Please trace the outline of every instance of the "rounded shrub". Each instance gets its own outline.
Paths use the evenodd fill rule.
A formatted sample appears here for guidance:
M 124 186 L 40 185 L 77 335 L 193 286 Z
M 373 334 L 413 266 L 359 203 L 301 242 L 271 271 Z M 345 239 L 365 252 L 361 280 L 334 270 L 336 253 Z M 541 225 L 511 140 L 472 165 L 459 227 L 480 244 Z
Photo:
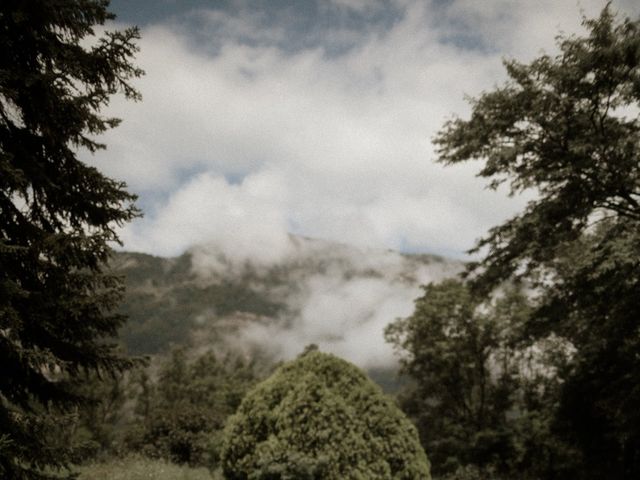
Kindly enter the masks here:
M 429 462 L 419 442 L 416 429 L 392 401 L 366 375 L 353 365 L 332 355 L 309 350 L 295 360 L 283 365 L 269 378 L 255 387 L 243 400 L 236 414 L 230 418 L 225 429 L 221 457 L 222 466 L 225 478 L 229 480 L 362 480 L 390 479 L 397 480 L 430 480 Z

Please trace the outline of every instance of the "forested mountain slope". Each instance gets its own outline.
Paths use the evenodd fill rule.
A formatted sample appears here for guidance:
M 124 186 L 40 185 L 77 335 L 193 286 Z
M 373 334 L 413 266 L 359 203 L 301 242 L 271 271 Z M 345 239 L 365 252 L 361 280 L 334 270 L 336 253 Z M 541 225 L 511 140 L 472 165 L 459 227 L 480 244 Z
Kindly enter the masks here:
M 382 336 L 383 327 L 396 318 L 410 313 L 421 284 L 451 276 L 461 269 L 462 263 L 430 255 L 406 255 L 391 251 L 367 249 L 292 236 L 289 254 L 272 262 L 233 261 L 232 256 L 207 245 L 195 246 L 179 257 L 163 258 L 140 253 L 120 252 L 114 255 L 113 269 L 126 277 L 126 293 L 121 309 L 130 319 L 121 331 L 121 339 L 127 351 L 133 354 L 156 354 L 166 352 L 172 344 L 204 348 L 258 349 L 276 359 L 290 358 L 311 342 L 354 360 L 364 367 L 385 367 L 393 356 Z

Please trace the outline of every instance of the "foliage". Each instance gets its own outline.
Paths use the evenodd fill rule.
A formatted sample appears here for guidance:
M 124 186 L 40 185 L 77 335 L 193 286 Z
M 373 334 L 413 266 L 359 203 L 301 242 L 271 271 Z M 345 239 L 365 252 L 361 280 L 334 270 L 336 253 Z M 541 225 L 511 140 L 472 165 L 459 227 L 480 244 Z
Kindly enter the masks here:
M 4 439 L 0 453 L 0 477 L 15 479 L 46 477 L 45 468 L 57 470 L 68 465 L 73 452 L 67 442 L 57 442 L 51 433 L 71 419 L 66 413 L 83 400 L 68 387 L 85 372 L 98 370 L 107 375 L 130 367 L 131 361 L 120 356 L 106 340 L 115 334 L 124 317 L 110 312 L 121 296 L 120 279 L 103 269 L 111 251 L 110 244 L 118 240 L 114 229 L 138 214 L 132 203 L 135 197 L 125 191 L 124 184 L 106 177 L 77 158 L 79 149 L 93 151 L 105 147 L 94 138 L 119 122 L 99 114 L 112 95 L 121 92 L 129 99 L 140 98 L 129 82 L 142 73 L 130 63 L 139 33 L 135 28 L 106 33 L 100 38 L 93 38 L 93 27 L 113 18 L 106 0 L 8 1 L 0 2 L 0 41 L 3 53 L 0 57 L 0 427 Z
M 128 448 L 152 458 L 161 458 L 177 464 L 214 468 L 218 462 L 221 432 L 227 417 L 235 411 L 247 390 L 256 383 L 256 367 L 230 355 L 219 361 L 213 353 L 206 353 L 189 362 L 184 349 L 175 349 L 160 370 L 158 381 L 151 383 L 143 371 L 138 380 L 140 389 L 137 401 L 138 420 L 134 421 L 129 433 Z
M 222 466 L 225 478 L 232 480 L 251 479 L 346 479 L 430 479 L 429 464 L 419 442 L 414 428 L 394 404 L 360 371 L 352 365 L 333 356 L 310 349 L 294 361 L 284 364 L 268 379 L 256 387 L 245 397 L 236 414 L 229 419 L 225 432 L 222 454 Z
M 502 477 L 497 476 L 494 470 L 490 467 L 483 468 L 473 465 L 467 465 L 456 469 L 455 471 L 438 478 L 438 480 L 501 480 Z
M 389 325 L 385 332 L 386 337 L 402 354 L 402 370 L 414 380 L 413 387 L 401 395 L 403 408 L 417 424 L 422 441 L 432 460 L 434 474 L 449 474 L 456 478 L 455 472 L 466 472 L 468 468 L 493 468 L 496 472 L 507 476 L 516 474 L 521 478 L 542 475 L 550 468 L 545 453 L 549 448 L 550 409 L 545 403 L 553 400 L 559 380 L 549 372 L 549 357 L 553 355 L 554 365 L 567 356 L 562 354 L 564 345 L 548 341 L 532 349 L 522 348 L 516 340 L 530 310 L 526 297 L 514 286 L 505 289 L 495 301 L 484 302 L 459 280 L 449 280 L 439 284 L 430 284 L 424 287 L 424 295 L 417 300 L 414 314 Z M 530 451 L 538 452 L 534 459 L 527 456 Z
M 452 164 L 472 159 L 484 161 L 480 175 L 491 180 L 492 187 L 509 180 L 513 193 L 532 188 L 537 194 L 522 213 L 491 230 L 475 249 L 487 252 L 483 259 L 471 267 L 475 288 L 486 293 L 510 276 L 529 278 L 541 298 L 540 307 L 527 324 L 525 335 L 541 338 L 555 332 L 576 347 L 573 370 L 563 387 L 556 427 L 582 451 L 581 467 L 571 474 L 572 478 L 640 478 L 640 356 L 640 156 L 640 120 L 637 114 L 640 103 L 640 21 L 618 20 L 608 5 L 597 19 L 585 19 L 586 37 L 560 37 L 558 56 L 543 55 L 527 65 L 513 61 L 505 62 L 510 81 L 474 101 L 471 119 L 449 121 L 436 138 L 441 161 Z
M 368 253 L 343 245 L 291 236 L 294 253 L 285 260 L 268 266 L 256 266 L 250 262 L 238 265 L 225 258 L 221 252 L 214 251 L 202 253 L 196 248 L 176 258 L 163 258 L 139 253 L 119 252 L 113 257 L 112 266 L 115 273 L 124 275 L 126 279 L 126 290 L 120 311 L 130 319 L 120 330 L 120 338 L 128 353 L 134 355 L 165 354 L 173 344 L 180 345 L 205 337 L 208 346 L 231 333 L 238 326 L 237 317 L 267 322 L 292 321 L 300 314 L 298 297 L 308 295 L 306 288 L 311 281 L 315 286 L 317 275 L 340 276 L 346 280 L 380 278 L 390 276 L 382 268 L 372 267 L 376 262 L 366 258 Z M 454 270 L 459 266 L 430 255 L 403 255 L 401 260 L 395 256 L 393 261 L 402 266 L 402 271 L 397 273 L 397 281 L 409 284 L 417 283 L 415 273 L 420 267 L 430 265 L 439 271 Z M 205 258 L 223 265 L 208 270 Z M 386 263 L 382 254 L 380 264 Z
M 175 465 L 163 460 L 157 460 L 135 457 L 127 457 L 123 459 L 113 459 L 109 461 L 85 465 L 79 468 L 79 480 L 218 480 L 223 478 L 216 473 L 212 474 L 205 468 L 191 468 Z
M 257 279 L 246 275 L 239 278 L 222 278 L 204 282 L 194 274 L 190 252 L 171 260 L 138 253 L 117 253 L 112 261 L 113 271 L 126 277 L 126 290 L 120 311 L 130 319 L 120 330 L 121 339 L 128 352 L 136 355 L 165 353 L 172 344 L 186 344 L 195 327 L 195 320 L 204 312 L 211 312 L 220 317 L 238 312 L 267 316 L 275 316 L 285 308 L 254 286 Z
M 71 428 L 71 436 L 85 446 L 85 458 L 93 458 L 119 452 L 126 420 L 126 405 L 129 398 L 127 374 L 113 377 L 100 378 L 95 375 L 89 375 L 77 388 L 78 393 L 90 401 L 86 404 L 77 409 L 77 418 Z

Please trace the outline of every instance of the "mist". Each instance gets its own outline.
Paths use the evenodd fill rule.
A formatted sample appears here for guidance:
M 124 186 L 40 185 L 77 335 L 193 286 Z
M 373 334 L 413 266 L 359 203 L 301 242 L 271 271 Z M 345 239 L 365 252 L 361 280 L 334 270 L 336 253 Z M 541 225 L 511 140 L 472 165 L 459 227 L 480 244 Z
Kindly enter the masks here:
M 420 285 L 441 280 L 454 275 L 462 269 L 463 262 L 426 255 L 403 255 L 395 251 L 333 243 L 288 235 L 272 257 L 256 248 L 254 257 L 244 255 L 249 251 L 226 251 L 223 243 L 210 242 L 190 249 L 193 273 L 203 282 L 216 282 L 233 278 L 253 278 L 251 288 L 264 291 L 269 297 L 286 305 L 284 312 L 275 318 L 266 319 L 242 317 L 223 341 L 243 349 L 260 349 L 279 361 L 293 358 L 308 344 L 317 344 L 321 350 L 333 353 L 364 368 L 382 368 L 397 364 L 392 347 L 384 341 L 384 327 L 397 318 L 412 314 L 414 300 L 421 294 Z M 277 273 L 281 280 L 270 285 L 269 281 Z M 215 318 L 210 312 L 204 312 L 203 317 Z

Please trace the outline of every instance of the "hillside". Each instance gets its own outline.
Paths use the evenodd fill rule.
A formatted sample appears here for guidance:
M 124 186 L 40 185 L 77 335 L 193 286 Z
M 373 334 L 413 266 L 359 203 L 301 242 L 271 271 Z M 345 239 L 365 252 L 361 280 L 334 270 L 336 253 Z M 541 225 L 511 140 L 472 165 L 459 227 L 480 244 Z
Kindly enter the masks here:
M 113 268 L 126 277 L 126 296 L 120 310 L 129 316 L 129 321 L 120 334 L 128 352 L 135 355 L 165 353 L 172 344 L 188 345 L 194 348 L 231 348 L 249 351 L 257 349 L 275 359 L 290 358 L 311 342 L 364 366 L 374 369 L 387 366 L 392 360 L 392 352 L 381 336 L 384 326 L 396 318 L 410 313 L 421 284 L 453 275 L 461 269 L 462 263 L 428 255 L 404 255 L 396 252 L 361 248 L 291 236 L 287 258 L 272 262 L 236 261 L 212 245 L 195 246 L 179 257 L 163 258 L 137 253 L 121 252 L 114 255 Z

